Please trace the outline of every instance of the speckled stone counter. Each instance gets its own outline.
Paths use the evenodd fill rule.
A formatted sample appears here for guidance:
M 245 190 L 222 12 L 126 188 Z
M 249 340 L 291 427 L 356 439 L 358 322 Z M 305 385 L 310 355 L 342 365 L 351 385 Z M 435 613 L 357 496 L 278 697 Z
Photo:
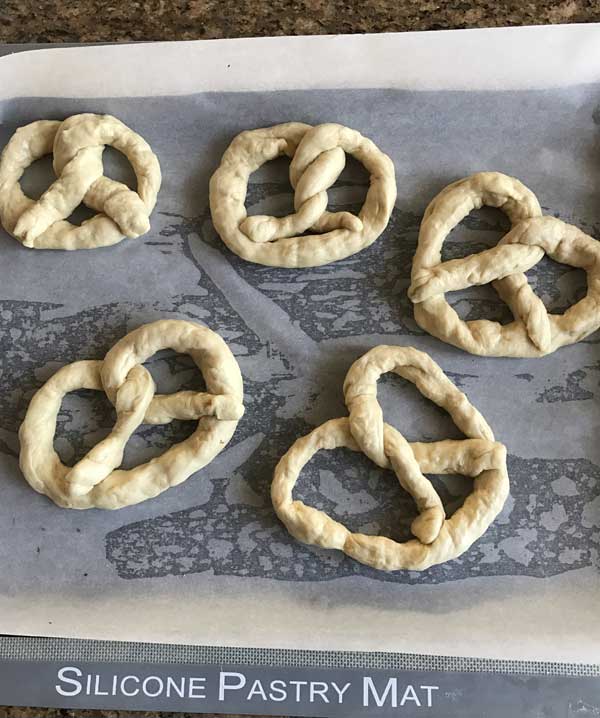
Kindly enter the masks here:
M 179 40 L 280 35 L 382 32 L 600 21 L 600 0 L 567 0 L 556 2 L 529 0 L 469 2 L 458 0 L 166 0 L 134 0 L 124 3 L 108 3 L 103 0 L 80 0 L 76 3 L 54 0 L 0 0 L 0 43 L 42 43 L 165 40 Z M 0 718 L 120 718 L 133 715 L 146 718 L 190 718 L 201 714 L 138 713 L 110 711 L 80 711 L 52 709 L 0 707 Z
M 111 3 L 104 0 L 80 0 L 74 3 L 58 0 L 0 0 L 0 42 L 73 42 L 175 40 L 273 35 L 354 33 L 537 24 L 600 21 L 600 0 L 566 0 L 551 2 L 547 0 L 512 1 L 416 0 L 135 0 Z
M 202 716 L 202 718 L 213 718 L 208 714 L 202 714 L 180 713 L 175 714 L 142 712 L 138 712 L 134 713 L 108 710 L 108 711 L 82 710 L 50 709 L 6 707 L 0 707 L 0 718 L 128 718 L 132 716 L 139 718 L 190 718 L 198 716 Z M 225 718 L 223 715 L 215 718 Z

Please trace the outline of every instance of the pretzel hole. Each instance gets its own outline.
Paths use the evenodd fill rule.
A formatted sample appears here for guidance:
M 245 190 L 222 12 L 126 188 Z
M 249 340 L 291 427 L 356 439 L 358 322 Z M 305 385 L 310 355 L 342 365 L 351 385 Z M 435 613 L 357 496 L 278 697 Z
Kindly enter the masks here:
M 56 179 L 53 169 L 51 155 L 47 155 L 32 163 L 25 171 L 20 181 L 21 186 L 25 194 L 34 200 L 38 200 L 40 197 L 50 186 Z
M 410 530 L 411 524 L 418 514 L 414 500 L 400 485 L 394 471 L 379 469 L 363 454 L 342 448 L 318 452 L 304 467 L 294 489 L 294 498 L 323 511 L 353 532 L 384 536 L 400 543 L 414 538 Z M 460 476 L 448 475 L 444 476 L 429 476 L 444 505 L 448 518 L 462 505 L 466 496 L 472 491 L 472 480 Z
M 548 310 L 560 314 L 583 298 L 587 293 L 587 273 L 582 269 L 560 263 L 545 255 L 540 261 L 526 273 L 526 275 L 533 290 L 544 303 Z
M 104 168 L 104 176 L 127 185 L 131 189 L 137 191 L 137 178 L 131 164 L 124 154 L 112 147 L 107 145 L 104 150 L 102 157 Z
M 350 211 L 357 214 L 365 201 L 370 182 L 370 176 L 363 164 L 350 155 L 346 153 L 346 164 L 336 183 L 328 190 L 329 200 L 328 211 Z
M 246 207 L 248 215 L 267 215 L 275 217 L 281 217 L 294 213 L 294 192 L 290 185 L 289 178 L 290 158 L 280 157 L 263 165 L 253 173 L 248 184 L 246 199 Z M 369 183 L 369 175 L 364 166 L 350 155 L 346 155 L 346 165 L 339 178 L 328 191 L 329 200 L 328 212 L 346 211 L 357 214 L 365 200 Z M 315 233 L 308 230 L 299 236 L 305 236 Z
M 260 214 L 275 216 L 284 216 L 294 212 L 293 200 L 294 194 L 289 182 L 289 168 L 290 160 L 286 157 L 279 157 L 264 164 L 253 173 L 248 184 L 246 199 L 246 207 L 249 215 Z
M 131 437 L 125 448 L 123 461 L 120 468 L 129 469 L 139 465 L 159 456 L 174 445 L 188 438 L 197 429 L 197 422 L 174 420 L 168 424 L 162 425 L 155 425 L 143 424 L 139 426 Z
M 446 295 L 448 302 L 463 321 L 473 321 L 484 319 L 497 322 L 502 325 L 510 324 L 514 318 L 508 306 L 501 300 L 491 284 L 479 286 L 474 286 L 468 289 L 454 292 Z
M 460 439 L 464 438 L 446 411 L 421 394 L 415 385 L 392 372 L 390 372 L 380 377 L 377 388 L 377 398 L 384 414 L 384 421 L 397 428 L 409 442 L 422 441 L 434 441 L 446 439 Z M 449 374 L 452 380 L 460 383 L 461 376 Z
M 500 210 L 496 208 L 484 206 L 480 209 L 474 210 L 461 221 L 449 234 L 444 241 L 442 247 L 442 261 L 467 257 L 468 256 L 496 246 L 501 238 L 511 229 L 511 223 L 507 216 Z
M 85 389 L 68 393 L 63 399 L 57 420 L 57 427 L 54 439 L 54 448 L 65 465 L 72 466 L 86 455 L 86 453 L 109 434 L 116 420 L 116 413 L 113 406 L 103 392 Z
M 148 359 L 144 364 L 145 368 L 150 372 L 157 386 L 156 393 L 163 394 L 170 394 L 182 390 L 189 390 L 201 392 L 207 391 L 205 382 L 201 372 L 190 355 L 180 354 L 170 349 L 166 349 L 158 352 Z

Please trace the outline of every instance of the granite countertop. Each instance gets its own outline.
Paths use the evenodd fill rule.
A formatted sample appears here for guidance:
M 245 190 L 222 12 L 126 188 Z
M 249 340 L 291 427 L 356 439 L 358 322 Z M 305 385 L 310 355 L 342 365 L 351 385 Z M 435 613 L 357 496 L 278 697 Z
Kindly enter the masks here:
M 178 40 L 274 35 L 354 33 L 396 31 L 595 21 L 600 20 L 600 5 L 597 0 L 530 0 L 526 3 L 515 0 L 485 0 L 481 1 L 449 0 L 132 0 L 128 2 L 107 2 L 103 0 L 80 0 L 74 4 L 59 0 L 0 0 L 0 42 L 13 43 L 38 42 L 72 42 Z
M 135 0 L 125 3 L 111 3 L 104 0 L 81 0 L 76 3 L 54 0 L 0 0 L 0 43 L 40 43 L 162 40 L 180 40 L 277 35 L 358 33 L 577 22 L 600 22 L 600 3 L 596 0 L 531 1 L 524 3 L 513 0 L 468 2 L 461 0 L 159 0 Z M 201 714 L 136 713 L 112 711 L 84 711 L 60 709 L 16 708 L 0 707 L 0 718 L 122 718 L 133 715 L 148 718 L 190 718 Z
M 108 710 L 104 711 L 86 710 L 49 709 L 10 707 L 0 707 L 0 718 L 131 718 L 242 718 L 238 717 L 213 716 L 208 714 L 184 713 L 162 713 L 118 711 Z

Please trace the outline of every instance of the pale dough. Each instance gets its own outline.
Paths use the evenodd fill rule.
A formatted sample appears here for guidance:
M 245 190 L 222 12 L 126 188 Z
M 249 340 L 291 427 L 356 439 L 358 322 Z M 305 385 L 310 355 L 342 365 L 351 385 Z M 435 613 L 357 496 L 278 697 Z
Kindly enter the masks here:
M 138 237 L 150 229 L 149 217 L 155 205 L 161 182 L 159 161 L 145 140 L 111 115 L 79 114 L 62 121 L 37 121 L 18 129 L 4 149 L 0 159 L 0 221 L 5 230 L 29 248 L 50 249 L 87 249 L 116 244 L 126 237 Z M 24 172 L 33 162 L 50 153 L 54 153 L 53 164 L 57 179 L 36 202 L 23 193 L 19 181 Z M 126 185 L 103 176 L 102 154 L 106 145 L 110 145 L 124 154 L 131 163 L 137 178 L 137 191 L 130 190 Z M 81 202 L 100 213 L 78 226 L 72 224 L 66 220 Z
M 420 229 L 417 250 L 414 257 L 409 295 L 414 304 L 415 318 L 420 327 L 440 339 L 471 353 L 485 356 L 540 357 L 584 338 L 600 327 L 600 243 L 577 228 L 551 216 L 543 216 L 536 196 L 517 179 L 495 172 L 482 172 L 449 185 L 434 198 L 426 210 Z M 463 258 L 442 262 L 441 253 L 443 242 L 454 227 L 473 210 L 485 205 L 499 208 L 508 215 L 513 227 L 494 248 Z M 536 264 L 546 254 L 556 261 L 587 271 L 587 295 L 560 315 L 548 313 L 543 303 L 532 290 L 524 273 Z M 515 321 L 505 325 L 489 320 L 463 321 L 445 298 L 445 292 L 462 289 L 491 282 L 499 295 L 509 305 Z
M 426 354 L 409 347 L 378 346 L 356 361 L 348 373 L 344 386 L 350 417 L 330 420 L 295 442 L 276 466 L 271 489 L 272 501 L 277 514 L 292 535 L 301 542 L 340 550 L 360 562 L 381 570 L 421 570 L 457 557 L 465 551 L 484 533 L 503 507 L 509 491 L 509 482 L 506 464 L 506 447 L 496 441 L 486 421 Z M 401 544 L 381 536 L 355 534 L 323 512 L 294 499 L 292 493 L 302 468 L 321 449 L 330 450 L 344 446 L 355 451 L 363 451 L 381 466 L 392 466 L 402 486 L 415 498 L 419 514 L 410 527 L 416 539 Z M 448 411 L 458 426 L 470 438 L 426 443 L 408 443 L 398 431 L 383 422 L 382 412 L 376 398 L 376 380 L 386 371 L 394 371 L 415 384 L 423 394 Z M 426 474 L 461 474 L 474 478 L 473 491 L 452 517 L 445 519 L 443 507 Z
M 162 320 L 139 327 L 124 337 L 109 351 L 104 361 L 79 361 L 62 367 L 39 389 L 32 399 L 19 433 L 21 470 L 30 485 L 62 507 L 81 509 L 93 508 L 116 509 L 146 500 L 184 481 L 211 461 L 229 442 L 243 413 L 243 384 L 238 364 L 227 345 L 214 331 L 188 321 L 178 320 Z M 100 442 L 72 468 L 63 464 L 53 446 L 58 414 L 64 394 L 83 388 L 105 391 L 116 408 L 117 420 L 109 436 Z M 125 444 L 141 423 L 167 423 L 175 418 L 198 420 L 198 427 L 191 436 L 170 448 L 157 458 L 129 470 L 119 470 Z M 141 363 L 164 347 L 191 355 L 204 377 L 208 393 L 183 391 L 170 395 L 155 395 L 155 382 Z
M 291 122 L 271 127 L 242 132 L 230 144 L 210 182 L 210 205 L 213 223 L 222 240 L 235 253 L 246 260 L 265 265 L 291 268 L 317 266 L 348 257 L 373 243 L 387 226 L 396 198 L 395 170 L 392 161 L 373 142 L 356 131 L 338 124 L 324 124 L 313 127 L 301 123 Z M 285 154 L 291 158 L 290 181 L 294 192 L 294 213 L 285 217 L 247 216 L 245 201 L 250 175 L 266 162 Z M 370 186 L 364 203 L 358 215 L 347 212 L 327 212 L 327 191 L 335 182 L 344 168 L 346 152 L 364 164 L 370 175 Z M 320 233 L 299 236 L 308 230 Z

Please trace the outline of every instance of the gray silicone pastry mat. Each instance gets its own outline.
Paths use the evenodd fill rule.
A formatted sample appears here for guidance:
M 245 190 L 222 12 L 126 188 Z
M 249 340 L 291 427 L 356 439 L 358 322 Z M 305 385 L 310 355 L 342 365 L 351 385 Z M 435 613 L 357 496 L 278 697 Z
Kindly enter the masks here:
M 525 675 L 575 676 L 589 678 L 600 677 L 600 666 L 596 664 L 470 658 L 370 651 L 338 651 L 250 648 L 164 644 L 133 642 L 6 636 L 0 638 L 0 660 L 21 661 L 66 661 L 97 662 L 114 664 L 137 662 L 147 664 L 194 664 L 241 665 L 257 667 L 275 667 L 395 670 L 503 673 Z
M 507 632 L 522 637 L 525 656 L 596 663 L 600 634 L 597 619 L 600 539 L 599 348 L 597 335 L 540 360 L 480 359 L 428 337 L 415 325 L 406 292 L 420 218 L 428 201 L 448 182 L 483 168 L 516 175 L 536 193 L 545 211 L 600 237 L 598 192 L 600 85 L 545 90 L 475 92 L 356 90 L 202 93 L 178 97 L 76 99 L 20 98 L 0 103 L 0 147 L 23 124 L 39 118 L 61 118 L 80 111 L 112 113 L 143 135 L 160 158 L 164 179 L 149 234 L 111 248 L 73 253 L 28 251 L 0 232 L 1 395 L 0 414 L 0 628 L 1 632 L 192 643 L 421 652 L 518 658 Z M 461 558 L 423 572 L 380 573 L 335 553 L 301 545 L 291 538 L 273 514 L 268 494 L 273 467 L 294 440 L 327 419 L 345 414 L 341 385 L 352 360 L 379 343 L 411 345 L 429 352 L 479 409 L 508 448 L 511 495 L 501 515 L 479 541 Z M 161 317 L 191 318 L 220 332 L 234 352 L 244 374 L 246 414 L 228 448 L 201 473 L 154 500 L 115 512 L 61 510 L 29 488 L 19 473 L 17 431 L 32 393 L 64 362 L 101 357 L 127 330 Z M 399 197 L 387 230 L 374 245 L 353 257 L 319 269 L 288 270 L 251 265 L 231 254 L 214 233 L 208 208 L 208 180 L 228 143 L 241 130 L 291 120 L 316 123 L 333 120 L 356 128 L 373 139 L 396 162 Z M 298 495 L 357 530 L 405 539 L 416 510 L 391 473 L 382 472 L 361 455 L 339 450 L 317 455 L 299 480 Z M 449 418 L 398 378 L 385 377 L 378 391 L 387 419 L 411 441 L 460 437 Z M 63 459 L 71 463 L 107 433 L 114 416 L 106 398 L 82 391 L 65 400 L 55 443 Z M 583 275 L 545 259 L 527 275 L 549 309 L 559 312 L 586 291 Z M 283 213 L 291 208 L 286 161 L 278 160 L 253 175 L 246 202 L 250 213 Z M 444 258 L 458 257 L 494 245 L 508 225 L 499 212 L 483 211 L 471 215 L 446 241 Z M 174 423 L 166 427 L 142 426 L 128 446 L 126 467 L 146 460 L 191 431 L 192 424 Z M 188 359 L 166 353 L 147 363 L 163 392 L 202 384 Z M 489 287 L 454 293 L 450 300 L 464 318 L 508 319 L 507 311 Z M 351 162 L 329 195 L 331 207 L 357 210 L 369 181 L 361 167 Z M 433 478 L 450 514 L 470 489 L 462 477 Z M 37 194 L 51 181 L 50 161 L 41 161 L 25 175 L 24 189 Z M 131 173 L 112 150 L 105 153 L 107 174 L 131 182 Z

